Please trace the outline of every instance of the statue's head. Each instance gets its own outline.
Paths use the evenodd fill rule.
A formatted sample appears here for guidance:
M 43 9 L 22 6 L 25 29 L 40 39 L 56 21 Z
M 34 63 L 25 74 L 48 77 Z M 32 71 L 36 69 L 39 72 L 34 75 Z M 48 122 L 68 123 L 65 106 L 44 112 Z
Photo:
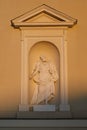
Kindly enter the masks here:
M 44 56 L 40 56 L 40 60 L 44 62 L 48 61 L 46 60 L 48 59 Z

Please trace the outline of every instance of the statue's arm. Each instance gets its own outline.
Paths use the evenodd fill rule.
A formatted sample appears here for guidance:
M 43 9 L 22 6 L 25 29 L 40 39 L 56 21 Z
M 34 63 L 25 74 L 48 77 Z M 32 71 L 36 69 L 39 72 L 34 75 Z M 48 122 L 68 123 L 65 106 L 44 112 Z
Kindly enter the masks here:
M 30 76 L 30 80 L 31 79 L 35 76 L 38 71 L 39 65 L 37 62 L 34 67 Z

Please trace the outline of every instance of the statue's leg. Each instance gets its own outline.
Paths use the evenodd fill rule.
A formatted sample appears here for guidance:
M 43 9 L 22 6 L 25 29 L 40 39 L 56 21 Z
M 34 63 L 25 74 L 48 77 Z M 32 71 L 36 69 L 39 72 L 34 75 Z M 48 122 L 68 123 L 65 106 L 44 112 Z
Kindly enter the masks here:
M 46 97 L 45 102 L 45 104 L 48 104 L 48 99 Z

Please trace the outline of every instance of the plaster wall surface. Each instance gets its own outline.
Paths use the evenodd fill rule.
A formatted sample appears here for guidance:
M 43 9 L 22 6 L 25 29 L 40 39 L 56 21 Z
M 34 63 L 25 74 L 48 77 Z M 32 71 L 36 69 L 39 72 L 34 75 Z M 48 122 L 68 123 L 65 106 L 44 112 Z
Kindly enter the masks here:
M 74 18 L 78 19 L 78 23 L 73 28 L 69 28 L 68 31 L 68 43 L 67 47 L 68 55 L 68 80 L 69 98 L 69 102 L 71 106 L 71 111 L 74 119 L 75 118 L 82 118 L 87 117 L 87 69 L 86 71 L 87 63 L 86 57 L 87 55 L 87 35 L 86 37 L 87 31 L 87 20 L 86 16 L 87 8 L 87 0 L 58 0 L 45 0 L 47 1 L 41 0 L 31 0 L 33 1 L 27 0 L 0 0 L 0 118 L 3 117 L 12 118 L 10 117 L 15 117 L 18 110 L 18 106 L 20 103 L 20 76 L 21 68 L 20 70 L 21 63 L 20 59 L 21 53 L 20 29 L 14 29 L 11 25 L 10 19 L 11 20 L 17 17 L 26 12 L 31 10 L 36 7 L 41 5 L 42 4 L 46 4 Z

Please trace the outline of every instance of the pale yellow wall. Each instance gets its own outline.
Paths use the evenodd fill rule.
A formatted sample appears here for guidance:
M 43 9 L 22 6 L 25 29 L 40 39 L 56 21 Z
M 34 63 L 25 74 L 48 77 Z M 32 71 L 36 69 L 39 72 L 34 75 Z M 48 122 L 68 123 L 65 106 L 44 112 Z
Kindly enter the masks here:
M 86 72 L 87 62 L 86 58 L 87 52 L 87 18 L 86 14 L 87 10 L 87 0 L 31 0 L 0 0 L 0 118 L 2 114 L 3 115 L 8 116 L 15 115 L 18 110 L 18 105 L 20 102 L 20 48 L 20 32 L 18 29 L 14 29 L 11 25 L 10 20 L 34 8 L 42 4 L 46 4 L 54 8 L 71 16 L 77 19 L 78 19 L 78 24 L 72 28 L 69 29 L 68 38 L 69 36 L 68 45 L 68 72 L 69 96 L 71 106 L 71 110 L 74 112 L 76 110 L 83 110 L 87 111 L 87 104 L 86 106 L 87 100 L 87 70 Z

